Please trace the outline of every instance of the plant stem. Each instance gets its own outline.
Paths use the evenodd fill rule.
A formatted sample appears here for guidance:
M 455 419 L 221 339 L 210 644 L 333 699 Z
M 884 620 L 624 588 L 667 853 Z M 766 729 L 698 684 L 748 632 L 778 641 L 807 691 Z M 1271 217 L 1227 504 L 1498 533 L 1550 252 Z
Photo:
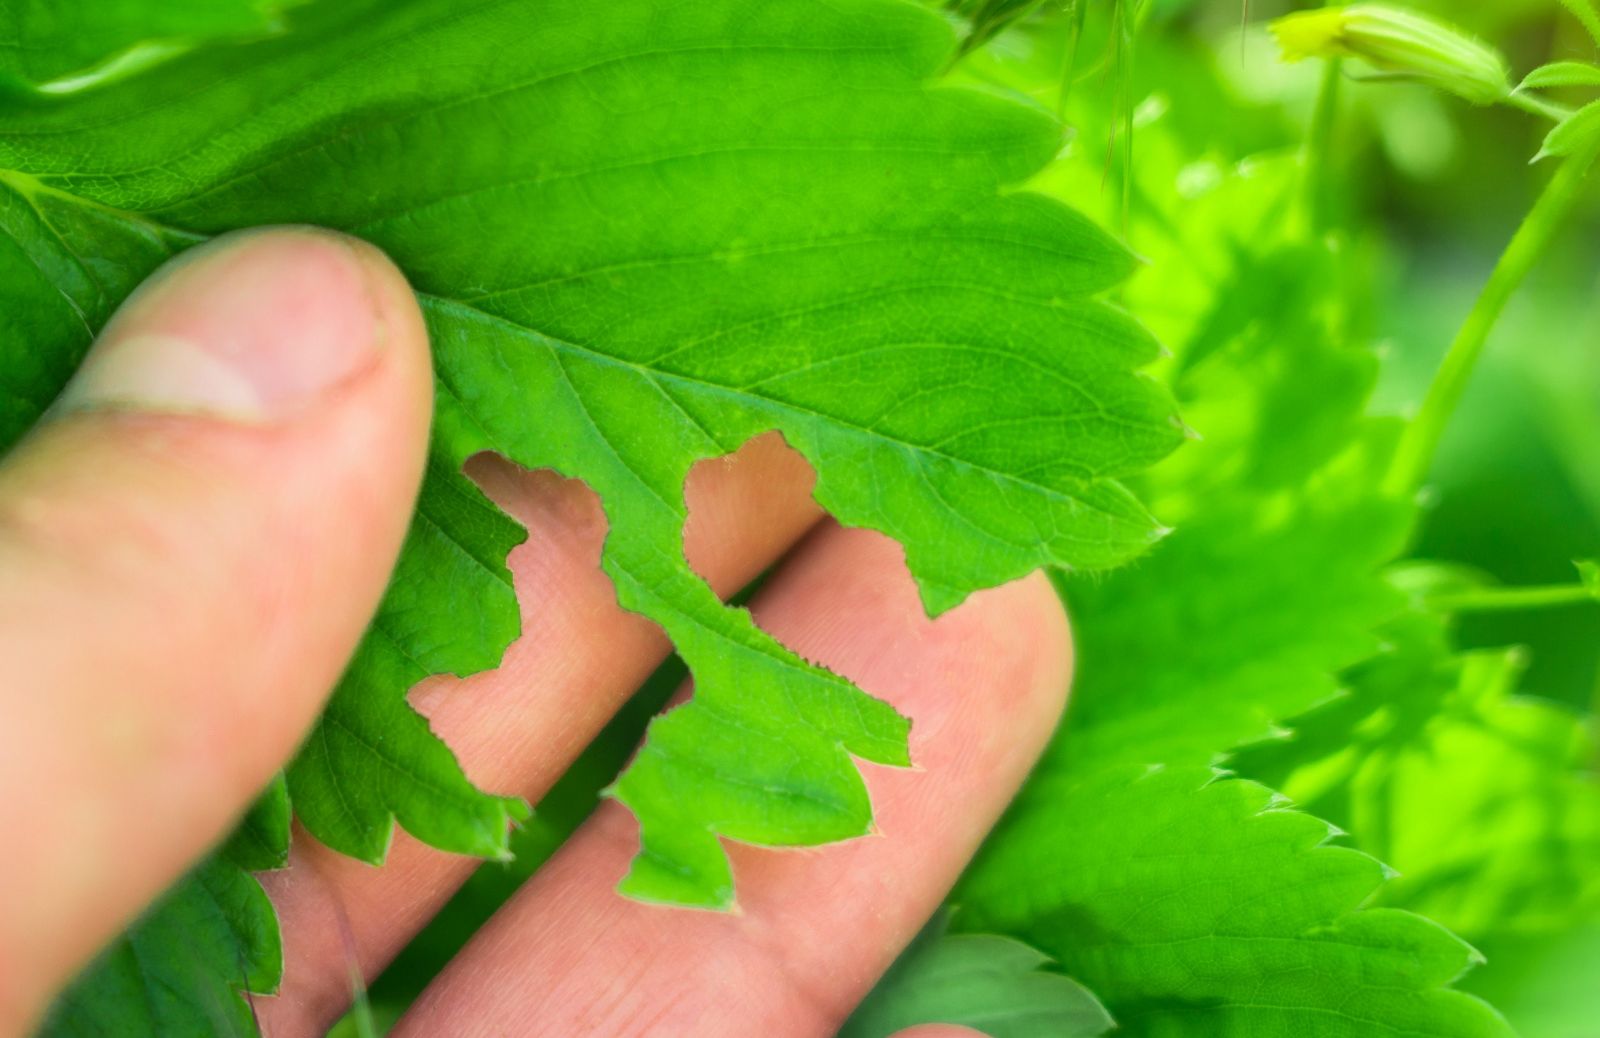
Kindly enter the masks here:
M 1339 102 L 1343 77 L 1341 59 L 1334 58 L 1324 62 L 1324 68 L 1302 157 L 1303 197 L 1308 223 L 1314 235 L 1325 233 L 1331 224 L 1329 183 L 1331 179 L 1332 138 Z
M 1448 421 L 1458 405 L 1490 335 L 1512 297 L 1562 228 L 1579 196 L 1594 152 L 1592 147 L 1567 159 L 1556 171 L 1506 249 L 1452 343 L 1416 417 L 1403 434 L 1385 483 L 1385 491 L 1397 496 L 1413 493 L 1426 477 Z
M 1573 113 L 1573 109 L 1555 102 L 1549 101 L 1535 94 L 1518 91 L 1507 95 L 1502 103 L 1557 122 L 1563 121 Z
M 1444 612 L 1476 612 L 1515 611 L 1596 602 L 1594 595 L 1586 586 L 1574 584 L 1534 587 L 1508 588 L 1482 588 L 1433 596 L 1426 600 L 1429 606 Z

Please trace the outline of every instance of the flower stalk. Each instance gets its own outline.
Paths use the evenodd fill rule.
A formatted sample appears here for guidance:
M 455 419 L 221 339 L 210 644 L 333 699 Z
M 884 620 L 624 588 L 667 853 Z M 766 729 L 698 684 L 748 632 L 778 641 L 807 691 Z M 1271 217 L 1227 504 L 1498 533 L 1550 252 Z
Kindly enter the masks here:
M 1557 169 L 1507 247 L 1453 341 L 1419 411 L 1402 436 L 1385 483 L 1386 491 L 1399 496 L 1414 492 L 1426 478 L 1445 428 L 1460 401 L 1488 339 L 1512 297 L 1564 227 L 1580 195 L 1597 148 L 1593 146 L 1566 159 Z

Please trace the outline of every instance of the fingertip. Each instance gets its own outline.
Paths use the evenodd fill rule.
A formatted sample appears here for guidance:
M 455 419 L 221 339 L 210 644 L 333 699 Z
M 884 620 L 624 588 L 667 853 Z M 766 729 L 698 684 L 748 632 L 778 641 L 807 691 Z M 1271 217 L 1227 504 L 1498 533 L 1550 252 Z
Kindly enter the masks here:
M 1070 623 L 1063 603 L 1048 577 L 1040 571 L 998 587 L 977 592 L 954 612 L 970 611 L 980 630 L 973 643 L 992 655 L 994 680 L 990 691 L 1005 702 L 1007 710 L 1016 710 L 1026 724 L 1053 729 L 1065 707 L 1073 674 L 1074 654 Z
M 58 401 L 56 413 L 103 410 L 206 415 L 244 422 L 268 423 L 290 420 L 325 403 L 332 392 L 384 363 L 388 352 L 414 353 L 420 321 L 402 277 L 377 249 L 333 232 L 297 227 L 230 233 L 187 251 L 158 271 L 121 306 Z
M 780 570 L 755 608 L 757 621 L 779 640 L 811 657 L 813 645 L 828 645 L 819 660 L 911 717 L 912 760 L 924 766 L 947 754 L 992 750 L 995 759 L 1032 759 L 1059 720 L 1065 704 L 1073 666 L 1072 636 L 1065 610 L 1049 579 L 1041 572 L 971 594 L 964 602 L 934 619 L 928 619 L 899 545 L 879 532 L 824 523 L 795 553 L 796 564 Z M 946 734 L 951 729 L 972 729 L 980 738 L 950 740 Z M 828 602 L 828 610 L 802 607 L 805 602 Z

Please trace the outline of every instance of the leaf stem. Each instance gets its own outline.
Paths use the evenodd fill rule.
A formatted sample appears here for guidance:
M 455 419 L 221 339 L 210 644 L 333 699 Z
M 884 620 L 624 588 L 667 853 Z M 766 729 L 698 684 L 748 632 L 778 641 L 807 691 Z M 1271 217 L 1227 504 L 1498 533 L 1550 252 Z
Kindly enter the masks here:
M 1437 595 L 1427 599 L 1427 605 L 1442 612 L 1493 612 L 1526 610 L 1596 602 L 1595 594 L 1587 587 L 1577 584 L 1532 587 L 1490 587 Z
M 1400 441 L 1385 483 L 1385 490 L 1398 497 L 1416 491 L 1427 475 L 1445 428 L 1458 405 L 1490 335 L 1513 295 L 1562 229 L 1581 192 L 1595 149 L 1590 148 L 1567 159 L 1557 170 L 1511 240 L 1452 343 L 1416 417 L 1407 428 Z

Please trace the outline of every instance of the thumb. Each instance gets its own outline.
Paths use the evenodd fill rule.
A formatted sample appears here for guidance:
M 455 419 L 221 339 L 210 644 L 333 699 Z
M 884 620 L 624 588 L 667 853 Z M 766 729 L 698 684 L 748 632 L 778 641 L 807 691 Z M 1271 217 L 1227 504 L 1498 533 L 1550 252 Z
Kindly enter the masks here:
M 405 532 L 424 463 L 432 384 L 422 317 L 401 275 L 376 249 L 325 231 L 286 229 L 225 236 L 168 263 L 112 319 L 49 418 L 0 467 L 0 826 L 8 844 L 0 870 L 0 1032 L 38 1011 L 47 995 L 225 831 L 303 736 L 375 610 Z

